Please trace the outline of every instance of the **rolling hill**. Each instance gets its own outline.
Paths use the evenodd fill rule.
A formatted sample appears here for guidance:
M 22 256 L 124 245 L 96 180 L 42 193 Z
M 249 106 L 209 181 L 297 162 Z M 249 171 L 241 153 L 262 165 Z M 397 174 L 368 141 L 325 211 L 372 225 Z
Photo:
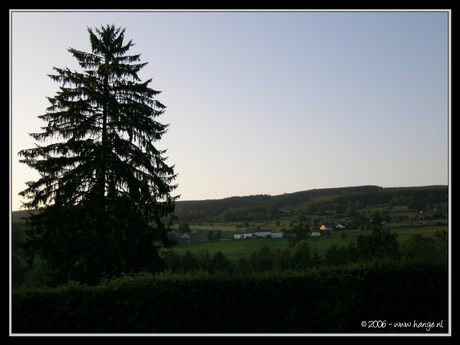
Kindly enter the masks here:
M 273 196 L 269 195 L 257 195 L 234 197 L 216 200 L 186 201 L 180 201 L 176 203 L 176 214 L 180 221 L 193 221 L 200 222 L 216 220 L 240 221 L 249 220 L 248 218 L 263 217 L 263 214 L 272 213 L 285 214 L 295 212 L 320 215 L 327 210 L 345 214 L 350 208 L 354 208 L 358 205 L 362 208 L 391 203 L 394 206 L 407 206 L 410 201 L 414 208 L 420 210 L 425 209 L 427 204 L 445 204 L 448 200 L 448 186 L 434 186 L 387 188 L 369 185 L 365 186 L 334 188 L 315 189 Z
M 367 185 L 362 186 L 315 189 L 273 196 L 264 194 L 260 195 L 240 196 L 233 196 L 228 198 L 211 200 L 176 201 L 176 214 L 178 218 L 177 222 L 208 222 L 225 220 L 230 221 L 241 221 L 272 216 L 287 216 L 293 213 L 302 213 L 321 216 L 321 212 L 328 213 L 344 214 L 351 208 L 362 208 L 391 203 L 394 206 L 407 206 L 410 202 L 413 208 L 421 211 L 431 204 L 446 204 L 448 200 L 448 186 L 444 185 L 437 186 L 403 187 L 384 188 L 379 186 Z M 12 222 L 21 221 L 21 217 L 27 216 L 27 211 L 21 210 L 12 213 Z

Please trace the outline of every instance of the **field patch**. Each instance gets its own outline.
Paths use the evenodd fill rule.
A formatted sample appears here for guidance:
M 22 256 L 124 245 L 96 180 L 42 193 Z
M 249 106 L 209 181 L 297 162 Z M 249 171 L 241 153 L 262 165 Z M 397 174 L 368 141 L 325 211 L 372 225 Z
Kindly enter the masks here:
M 281 249 L 289 247 L 288 241 L 284 238 L 278 239 L 263 238 L 253 239 L 242 239 L 234 240 L 231 234 L 231 238 L 210 242 L 181 243 L 172 248 L 175 253 L 183 254 L 188 251 L 195 255 L 203 251 L 208 251 L 211 255 L 219 251 L 228 256 L 239 257 L 243 254 L 247 256 L 251 255 L 254 251 L 258 251 L 266 244 L 272 251 L 279 247 Z M 311 253 L 317 252 L 321 256 L 334 244 L 338 246 L 346 246 L 351 242 L 356 242 L 357 237 L 361 234 L 371 234 L 370 230 L 366 231 L 354 230 L 335 230 L 331 232 L 332 237 L 328 238 L 324 237 L 310 237 L 309 240 Z M 397 239 L 401 246 L 404 245 L 409 237 L 414 234 L 421 234 L 425 237 L 431 237 L 435 234 L 437 230 L 448 230 L 448 225 L 420 226 L 400 226 L 388 227 L 390 230 L 398 235 Z M 341 233 L 345 233 L 345 237 L 341 238 Z

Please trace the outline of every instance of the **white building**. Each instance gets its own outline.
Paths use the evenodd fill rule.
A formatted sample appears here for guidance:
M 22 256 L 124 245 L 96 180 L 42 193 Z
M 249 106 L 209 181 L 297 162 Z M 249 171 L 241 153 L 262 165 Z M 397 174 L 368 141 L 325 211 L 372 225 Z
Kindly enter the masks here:
M 271 237 L 274 238 L 284 238 L 284 232 L 278 232 L 273 230 L 271 234 Z
M 263 230 L 251 228 L 247 228 L 244 232 L 238 232 L 234 233 L 234 239 L 249 238 L 265 238 L 269 237 L 274 238 L 283 238 L 284 236 L 284 232 L 276 232 L 275 230 L 271 229 Z
M 241 232 L 237 232 L 235 233 L 234 234 L 234 239 L 248 238 L 252 238 L 253 236 L 253 234 L 251 233 Z

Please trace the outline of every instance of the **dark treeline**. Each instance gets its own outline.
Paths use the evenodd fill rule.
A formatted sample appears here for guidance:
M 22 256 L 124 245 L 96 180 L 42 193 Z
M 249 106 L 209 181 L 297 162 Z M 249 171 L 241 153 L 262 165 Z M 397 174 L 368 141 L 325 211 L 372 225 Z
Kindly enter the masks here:
M 395 265 L 407 263 L 427 264 L 440 263 L 447 263 L 448 253 L 448 233 L 444 230 L 438 230 L 433 237 L 426 237 L 415 232 L 403 245 L 398 241 L 397 234 L 389 229 L 374 227 L 371 232 L 363 233 L 358 236 L 355 242 L 350 242 L 346 245 L 339 246 L 332 243 L 323 255 L 319 255 L 316 250 L 311 250 L 307 232 L 303 226 L 296 226 L 287 232 L 288 247 L 270 249 L 268 245 L 264 245 L 260 250 L 237 257 L 228 256 L 219 251 L 211 255 L 207 250 L 193 254 L 189 250 L 182 254 L 177 253 L 173 250 L 167 253 L 164 259 L 163 271 L 176 274 L 185 274 L 203 272 L 210 274 L 240 275 L 255 274 L 265 272 L 300 272 L 310 269 L 346 266 L 356 264 L 378 263 Z M 54 286 L 56 282 L 46 264 L 42 263 L 30 270 L 19 262 L 19 258 L 22 254 L 20 249 L 15 245 L 21 242 L 19 238 L 21 228 L 16 231 L 17 238 L 13 247 L 12 277 L 14 287 L 23 287 Z M 16 222 L 17 228 L 22 226 Z
M 354 193 L 335 197 L 333 201 L 346 207 L 349 202 L 361 202 L 363 206 L 372 206 L 386 204 L 392 202 L 394 206 L 405 206 L 411 201 L 423 208 L 428 203 L 434 204 L 441 203 L 446 203 L 448 198 L 448 186 L 431 186 L 429 187 L 395 188 L 382 189 L 378 192 Z
M 400 245 L 397 239 L 397 234 L 392 232 L 388 229 L 382 229 L 375 226 L 370 234 L 363 234 L 359 235 L 356 242 L 351 242 L 346 246 L 331 245 L 322 257 L 315 251 L 311 251 L 309 241 L 303 239 L 289 247 L 272 250 L 266 245 L 248 256 L 243 255 L 237 258 L 225 256 L 220 250 L 213 255 L 206 251 L 194 255 L 188 250 L 182 255 L 178 253 L 170 252 L 166 262 L 166 269 L 174 273 L 183 273 L 199 271 L 204 271 L 209 273 L 244 274 L 267 272 L 303 271 L 310 268 L 333 267 L 355 264 L 375 263 L 379 262 L 384 263 L 392 262 L 393 264 L 409 262 L 415 262 L 423 264 L 447 262 L 447 232 L 443 230 L 436 233 L 434 237 L 425 237 L 420 234 L 413 234 L 404 245 Z
M 232 197 L 223 199 L 213 200 L 189 201 L 180 201 L 176 202 L 176 214 L 179 218 L 180 221 L 190 221 L 194 220 L 199 221 L 205 221 L 217 216 L 231 208 L 236 208 L 249 207 L 270 201 L 271 197 L 270 195 L 252 195 L 254 196 Z
M 365 214 L 355 210 L 380 205 L 406 206 L 408 210 L 424 210 L 437 205 L 437 211 L 424 212 L 424 217 L 430 217 L 434 219 L 445 217 L 447 212 L 448 190 L 447 186 L 409 187 L 405 188 L 383 188 L 372 186 L 359 187 L 341 188 L 308 191 L 276 196 L 264 195 L 259 195 L 244 197 L 235 197 L 219 200 L 213 200 L 182 202 L 177 202 L 177 213 L 179 217 L 179 222 L 202 221 L 234 221 L 275 220 L 287 215 L 291 217 L 304 216 L 306 221 L 310 224 L 315 221 L 320 221 L 320 215 L 330 215 L 331 210 L 348 218 L 351 222 L 350 228 L 369 229 L 373 224 L 377 224 L 381 221 L 390 221 L 388 214 L 376 211 Z M 38 278 L 46 277 L 48 270 L 47 266 L 36 260 L 33 271 L 36 278 L 27 273 L 32 266 L 32 260 L 27 266 L 19 259 L 27 256 L 20 247 L 23 241 L 26 226 L 23 222 L 15 221 L 13 225 L 12 267 L 15 284 L 22 284 L 26 277 L 35 283 Z M 363 259 L 362 255 L 356 256 L 356 245 L 351 243 L 349 247 L 331 247 L 326 256 L 320 258 L 314 253 L 309 253 L 308 265 L 316 265 L 319 261 L 323 264 L 335 262 L 344 263 Z M 188 259 L 180 258 L 174 252 L 169 258 L 169 269 L 187 269 L 193 267 L 209 268 L 213 258 L 207 252 L 196 256 L 188 255 Z M 298 263 L 293 262 L 296 251 L 294 247 L 280 252 L 274 252 L 266 254 L 273 260 L 273 267 L 298 267 Z M 230 260 L 232 270 L 245 264 L 254 270 L 257 255 L 239 259 L 240 266 L 236 266 L 236 260 Z M 294 213 L 284 212 L 279 209 L 280 205 L 298 205 L 305 202 L 305 207 L 298 207 Z M 311 197 L 320 195 L 330 196 L 337 194 L 325 200 L 306 203 Z M 225 261 L 217 256 L 213 262 Z M 283 264 L 277 263 L 281 257 L 285 260 Z M 179 263 L 188 261 L 185 265 Z M 292 230 L 287 228 L 287 233 Z
M 424 210 L 427 204 L 438 204 L 447 203 L 448 197 L 448 186 L 409 187 L 393 188 L 385 188 L 370 185 L 365 186 L 334 188 L 316 189 L 273 196 L 265 194 L 238 197 L 236 196 L 223 199 L 188 201 L 176 201 L 175 215 L 179 217 L 176 222 L 187 222 L 236 221 L 271 220 L 273 216 L 283 215 L 277 209 L 288 206 L 296 208 L 305 203 L 309 203 L 303 212 L 317 213 L 321 210 L 336 210 L 344 214 L 351 207 L 356 210 L 356 205 L 361 205 L 362 208 L 375 206 L 389 203 L 394 206 L 407 206 L 410 202 L 414 210 Z M 329 200 L 312 202 L 312 198 L 331 197 Z M 268 206 L 272 206 L 271 211 L 267 212 Z M 16 213 L 25 213 L 24 210 Z
M 283 215 L 277 209 L 288 206 L 294 208 L 299 208 L 303 204 L 309 203 L 304 209 L 306 213 L 322 215 L 324 209 L 337 211 L 337 213 L 350 214 L 357 208 L 373 207 L 379 205 L 406 206 L 410 203 L 410 209 L 417 210 L 424 210 L 427 205 L 447 203 L 448 197 L 448 186 L 385 188 L 369 185 L 367 186 L 316 189 L 274 196 L 266 195 L 258 195 L 228 198 L 216 200 L 190 201 L 177 201 L 176 206 L 176 213 L 179 222 L 236 221 L 271 220 L 275 216 Z M 315 201 L 311 199 L 320 197 L 331 197 L 325 201 Z M 268 209 L 269 205 L 273 208 Z
M 383 187 L 373 186 L 360 186 L 356 187 L 346 187 L 334 188 L 316 189 L 291 193 L 286 193 L 281 195 L 273 196 L 264 194 L 260 195 L 242 196 L 240 197 L 236 196 L 222 199 L 212 200 L 188 201 L 176 201 L 176 214 L 181 221 L 189 221 L 193 220 L 202 221 L 216 217 L 230 209 L 238 209 L 248 207 L 263 206 L 267 207 L 269 205 L 279 208 L 291 205 L 293 206 L 310 201 L 311 198 L 326 196 L 337 196 L 351 193 L 379 191 Z

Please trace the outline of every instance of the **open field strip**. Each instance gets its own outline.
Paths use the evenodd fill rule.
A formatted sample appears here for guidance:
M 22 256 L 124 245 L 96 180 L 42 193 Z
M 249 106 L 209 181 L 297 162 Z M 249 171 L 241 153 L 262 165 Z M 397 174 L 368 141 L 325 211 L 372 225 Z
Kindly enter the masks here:
M 278 247 L 283 248 L 288 247 L 288 243 L 285 238 L 275 239 L 266 238 L 256 239 L 233 239 L 233 232 L 243 230 L 241 229 L 236 229 L 236 225 L 227 224 L 225 225 L 215 224 L 213 227 L 209 226 L 196 226 L 192 228 L 209 231 L 211 230 L 220 230 L 223 232 L 221 240 L 203 242 L 181 243 L 174 247 L 173 251 L 180 254 L 184 254 L 187 250 L 193 254 L 198 254 L 204 251 L 208 251 L 211 255 L 219 251 L 229 256 L 238 257 L 242 255 L 248 256 L 257 251 L 266 243 L 272 251 Z M 363 234 L 370 233 L 370 229 L 367 232 L 358 230 L 336 230 L 331 232 L 332 238 L 320 237 L 312 237 L 309 240 L 312 255 L 316 250 L 321 257 L 333 243 L 339 246 L 346 245 L 351 242 L 356 242 L 358 235 Z M 416 226 L 410 227 L 399 224 L 386 226 L 390 231 L 397 233 L 400 245 L 404 245 L 409 237 L 414 234 L 421 234 L 425 237 L 433 236 L 437 230 L 444 230 L 448 231 L 448 225 L 438 225 Z M 343 239 L 339 236 L 343 232 L 347 235 Z

